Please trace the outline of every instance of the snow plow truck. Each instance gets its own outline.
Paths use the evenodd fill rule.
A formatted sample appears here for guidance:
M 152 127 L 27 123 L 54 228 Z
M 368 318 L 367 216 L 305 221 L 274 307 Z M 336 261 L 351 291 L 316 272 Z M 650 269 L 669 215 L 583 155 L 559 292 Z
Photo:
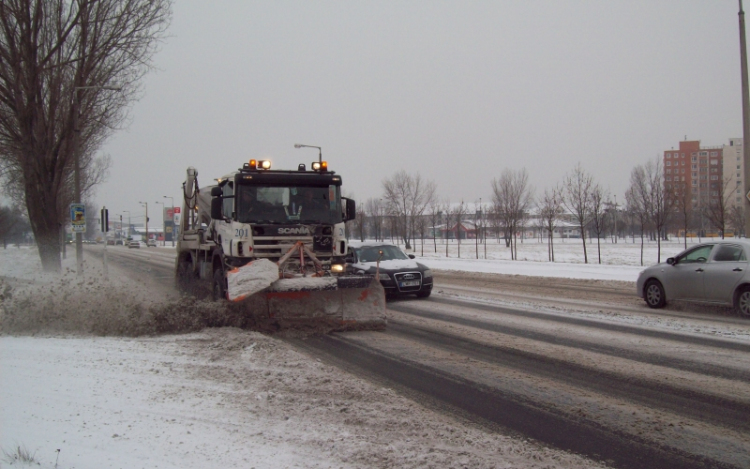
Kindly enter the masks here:
M 383 329 L 386 325 L 385 293 L 376 276 L 347 274 L 345 222 L 355 218 L 355 201 L 341 196 L 341 177 L 328 169 L 326 161 L 313 162 L 310 171 L 301 163 L 296 170 L 273 170 L 270 161 L 253 159 L 234 172 L 215 180 L 216 184 L 199 189 L 197 169 L 189 166 L 183 188 L 183 206 L 177 238 L 176 281 L 183 290 L 211 295 L 216 301 L 234 301 L 246 306 L 249 313 L 265 315 L 281 328 L 300 326 L 324 326 L 333 330 Z

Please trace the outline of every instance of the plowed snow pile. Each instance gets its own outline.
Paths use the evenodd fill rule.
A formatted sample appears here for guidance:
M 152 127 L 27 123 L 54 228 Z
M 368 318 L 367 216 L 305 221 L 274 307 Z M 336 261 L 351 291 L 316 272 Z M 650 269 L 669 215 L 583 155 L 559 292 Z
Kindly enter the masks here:
M 476 427 L 418 404 L 388 389 L 347 374 L 300 353 L 279 338 L 233 327 L 201 329 L 204 324 L 217 323 L 232 315 L 219 314 L 208 305 L 177 298 L 162 287 L 133 281 L 110 269 L 109 280 L 99 279 L 93 266 L 86 266 L 92 276 L 81 283 L 72 275 L 47 279 L 38 272 L 36 250 L 14 248 L 0 252 L 0 275 L 6 285 L 13 285 L 13 301 L 6 301 L 0 343 L 0 466 L 25 467 L 12 457 L 20 447 L 33 457 L 29 467 L 60 468 L 268 468 L 291 467 L 319 468 L 464 467 L 518 467 L 557 468 L 604 467 L 582 458 Z M 157 313 L 187 308 L 182 316 L 175 314 L 175 327 L 165 327 Z M 164 331 L 192 331 L 165 335 Z

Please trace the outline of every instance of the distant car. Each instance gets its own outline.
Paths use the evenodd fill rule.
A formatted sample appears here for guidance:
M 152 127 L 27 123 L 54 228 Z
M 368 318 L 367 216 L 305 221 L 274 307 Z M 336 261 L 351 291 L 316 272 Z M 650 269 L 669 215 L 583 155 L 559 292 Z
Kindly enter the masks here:
M 108 239 L 106 243 L 108 245 L 115 245 L 115 240 L 113 239 Z
M 130 241 L 128 244 L 128 248 L 140 248 L 141 246 L 141 242 L 139 241 Z
M 413 255 L 406 255 L 399 247 L 389 243 L 379 242 L 350 242 L 348 256 L 350 263 L 348 267 L 349 271 L 354 274 L 360 273 L 375 274 L 378 259 L 380 259 L 379 279 L 388 296 L 394 296 L 415 294 L 419 298 L 425 298 L 430 296 L 433 286 L 433 278 L 432 271 L 424 265 L 415 261 Z
M 149 239 L 146 244 L 147 244 L 147 247 L 156 247 L 157 245 L 157 244 L 156 240 L 150 239 Z
M 119 239 L 115 240 L 115 245 L 124 245 L 124 241 L 122 239 Z
M 637 293 L 652 308 L 662 308 L 671 300 L 681 300 L 720 304 L 733 306 L 738 313 L 746 317 L 750 316 L 750 247 L 750 242 L 743 240 L 727 239 L 699 244 L 688 249 L 662 263 L 649 267 L 640 273 L 637 282 Z

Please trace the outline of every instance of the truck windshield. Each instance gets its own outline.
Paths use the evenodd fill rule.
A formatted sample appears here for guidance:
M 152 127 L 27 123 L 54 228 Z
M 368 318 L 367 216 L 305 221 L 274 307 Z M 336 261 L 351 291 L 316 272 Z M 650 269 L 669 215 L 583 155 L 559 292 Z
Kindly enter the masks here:
M 342 219 L 339 191 L 339 187 L 334 185 L 326 186 L 263 186 L 241 185 L 237 187 L 236 206 L 237 221 L 244 223 L 303 224 L 331 224 L 340 223 Z

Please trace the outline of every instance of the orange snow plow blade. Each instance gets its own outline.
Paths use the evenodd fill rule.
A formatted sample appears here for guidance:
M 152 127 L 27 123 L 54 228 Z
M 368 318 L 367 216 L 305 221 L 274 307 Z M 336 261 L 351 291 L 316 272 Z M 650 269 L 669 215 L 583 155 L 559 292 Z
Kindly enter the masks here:
M 337 331 L 362 330 L 383 330 L 387 325 L 385 293 L 380 282 L 369 277 L 351 277 L 355 280 L 345 277 L 332 284 L 328 281 L 322 282 L 320 286 L 311 285 L 302 289 L 288 289 L 284 278 L 276 282 L 268 289 L 240 301 L 252 311 L 267 311 L 269 318 L 278 325 L 280 329 L 315 328 Z
M 319 327 L 328 330 L 376 330 L 386 328 L 386 310 L 385 291 L 375 276 L 327 276 L 322 265 L 311 250 L 301 242 L 297 242 L 275 265 L 264 258 L 228 272 L 228 300 L 248 305 L 248 309 L 254 312 L 267 312 L 269 318 L 281 328 Z M 290 269 L 285 266 L 296 254 L 300 258 L 296 268 Z M 305 257 L 312 261 L 312 274 L 306 274 L 305 269 L 298 268 L 305 265 Z
M 360 282 L 369 281 L 367 286 L 339 286 L 335 289 L 306 291 L 274 291 L 272 286 L 272 290 L 263 293 L 267 301 L 269 314 L 282 328 L 306 324 L 326 326 L 336 330 L 374 330 L 384 329 L 386 325 L 386 311 L 385 292 L 379 281 L 374 281 L 370 278 L 362 278 Z

